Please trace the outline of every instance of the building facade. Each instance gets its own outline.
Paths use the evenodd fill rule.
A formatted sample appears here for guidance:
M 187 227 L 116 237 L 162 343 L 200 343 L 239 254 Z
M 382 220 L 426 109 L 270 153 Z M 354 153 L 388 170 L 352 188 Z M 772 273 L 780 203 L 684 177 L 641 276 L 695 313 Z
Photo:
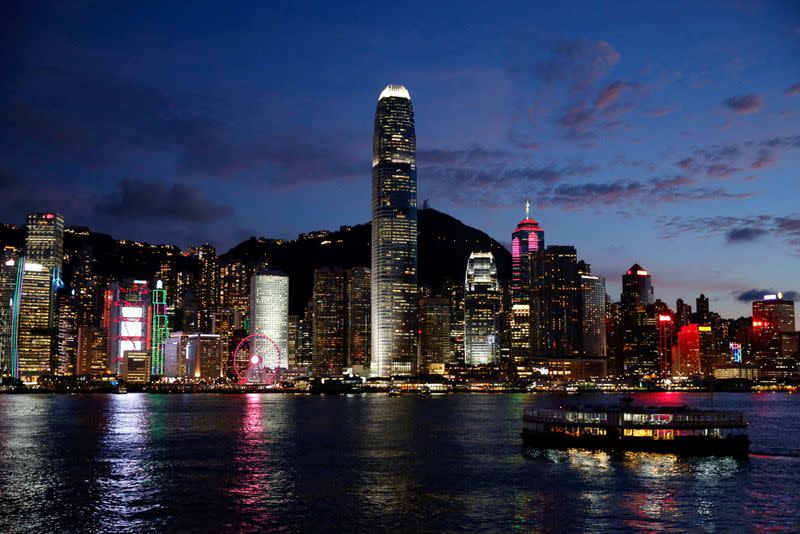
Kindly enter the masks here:
M 127 352 L 132 352 L 137 359 L 139 353 L 149 354 L 151 343 L 151 296 L 148 282 L 144 280 L 131 280 L 118 283 L 113 283 L 111 287 L 111 302 L 109 316 L 109 336 L 108 366 L 113 374 L 123 375 L 126 364 L 125 360 Z M 133 368 L 138 369 L 138 359 Z M 150 368 L 147 372 L 149 378 Z
M 372 325 L 371 376 L 388 376 L 394 373 L 410 373 L 414 371 L 417 355 L 417 201 L 416 144 L 413 109 L 409 93 L 405 87 L 398 85 L 389 85 L 380 93 L 375 116 L 372 169 L 371 307 Z
M 274 354 L 272 344 L 263 339 L 257 340 L 250 344 L 250 350 L 260 354 L 264 359 L 266 366 L 272 369 L 279 367 L 284 369 L 288 368 L 288 321 L 289 279 L 286 274 L 276 271 L 265 270 L 251 277 L 250 318 L 250 334 L 262 334 L 272 339 L 278 348 L 278 354 Z M 247 363 L 243 361 L 242 366 L 246 367 Z
M 606 358 L 607 354 L 606 335 L 606 306 L 605 279 L 585 271 L 580 277 L 582 307 L 581 308 L 581 315 L 583 342 L 583 356 L 593 358 Z
M 529 213 L 530 203 L 526 200 L 525 215 L 512 233 L 512 263 L 510 331 L 511 345 L 510 355 L 513 362 L 520 363 L 530 356 L 532 347 L 537 345 L 545 329 L 536 319 L 540 317 L 543 298 L 533 288 L 534 273 L 532 269 L 538 255 L 545 248 L 544 231 L 537 221 L 530 218 Z
M 630 375 L 638 375 L 658 373 L 660 369 L 660 360 L 658 344 L 657 316 L 653 307 L 655 301 L 653 288 L 650 274 L 638 264 L 634 264 L 622 277 L 621 312 L 621 348 L 624 373 Z
M 314 347 L 312 367 L 315 374 L 340 374 L 346 366 L 347 342 L 347 278 L 345 270 L 338 268 L 323 267 L 315 270 L 313 278 L 313 343 Z
M 420 351 L 418 365 L 418 373 L 423 374 L 430 373 L 430 365 L 436 365 L 441 366 L 449 362 L 451 358 L 451 348 L 450 337 L 451 333 L 450 314 L 450 298 L 441 298 L 427 297 L 419 300 L 420 318 L 419 322 L 420 338 Z
M 370 311 L 371 305 L 370 293 L 371 289 L 371 272 L 369 268 L 363 267 L 355 267 L 347 270 L 347 366 L 362 372 L 369 370 L 371 359 L 371 315 Z
M 498 336 L 499 324 L 499 315 L 501 308 L 501 295 L 497 275 L 497 269 L 493 254 L 489 252 L 473 252 L 468 259 L 465 280 L 464 329 L 465 333 L 464 344 L 465 364 L 470 365 L 483 365 L 497 362 L 499 358 L 499 340 Z
M 795 332 L 795 323 L 794 302 L 784 298 L 782 293 L 765 295 L 761 300 L 752 302 L 753 331 L 755 360 L 760 364 L 781 358 L 793 356 L 791 339 L 781 334 Z

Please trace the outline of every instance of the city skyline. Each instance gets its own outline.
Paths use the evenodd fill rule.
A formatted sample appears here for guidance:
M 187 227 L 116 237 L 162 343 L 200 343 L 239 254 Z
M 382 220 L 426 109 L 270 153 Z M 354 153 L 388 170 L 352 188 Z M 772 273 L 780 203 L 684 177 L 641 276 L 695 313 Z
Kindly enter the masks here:
M 147 21 L 143 33 L 126 7 L 111 13 L 77 7 L 16 6 L 8 15 L 9 39 L 21 53 L 3 60 L 10 75 L 4 82 L 4 166 L 0 186 L 6 199 L 0 220 L 20 224 L 26 212 L 59 210 L 71 224 L 88 226 L 120 238 L 185 245 L 209 241 L 222 250 L 251 235 L 288 238 L 305 231 L 368 221 L 370 116 L 375 91 L 389 83 L 404 83 L 414 94 L 419 117 L 419 198 L 509 245 L 508 227 L 520 219 L 524 197 L 533 200 L 533 216 L 547 228 L 550 243 L 572 243 L 617 296 L 624 267 L 638 261 L 652 273 L 659 297 L 668 302 L 705 292 L 723 316 L 748 315 L 748 303 L 736 297 L 752 290 L 797 291 L 799 216 L 792 200 L 798 163 L 796 120 L 798 105 L 796 5 L 685 5 L 683 10 L 627 4 L 621 15 L 547 6 L 500 6 L 488 14 L 470 3 L 448 11 L 462 29 L 444 34 L 433 30 L 443 7 L 395 12 L 396 6 L 381 6 L 353 22 L 322 7 L 301 12 L 287 6 L 268 14 L 255 7 L 230 11 L 227 32 L 203 32 L 215 10 L 201 4 L 190 17 L 175 8 L 163 8 L 159 22 Z M 297 68 L 280 59 L 280 41 L 291 42 Z M 405 30 L 417 37 L 405 50 L 379 44 L 399 42 Z M 378 20 L 384 33 L 378 42 L 362 29 Z M 178 38 L 189 38 L 192 49 L 211 53 L 188 55 Z M 303 137 L 300 125 L 313 124 L 318 138 Z M 714 32 L 696 23 L 714 17 Z M 160 30 L 164 24 L 177 28 L 171 38 Z M 267 31 L 253 25 L 268 20 Z M 359 40 L 376 46 L 353 46 Z

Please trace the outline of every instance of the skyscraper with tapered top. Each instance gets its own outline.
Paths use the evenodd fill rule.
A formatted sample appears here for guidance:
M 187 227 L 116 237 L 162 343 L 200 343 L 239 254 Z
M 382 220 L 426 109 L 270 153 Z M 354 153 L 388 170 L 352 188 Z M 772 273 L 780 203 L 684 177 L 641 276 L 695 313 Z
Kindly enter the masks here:
M 417 355 L 417 205 L 416 144 L 413 108 L 408 90 L 400 85 L 388 85 L 379 96 L 375 117 L 372 169 L 371 307 L 372 327 L 371 376 L 384 376 L 414 372 Z
M 531 356 L 531 346 L 538 346 L 543 328 L 540 320 L 542 300 L 532 283 L 535 273 L 531 270 L 535 265 L 536 256 L 544 252 L 544 231 L 536 220 L 530 218 L 530 201 L 525 201 L 525 215 L 512 233 L 512 270 L 511 293 L 512 301 L 510 326 L 511 330 L 511 358 L 516 363 L 520 363 Z

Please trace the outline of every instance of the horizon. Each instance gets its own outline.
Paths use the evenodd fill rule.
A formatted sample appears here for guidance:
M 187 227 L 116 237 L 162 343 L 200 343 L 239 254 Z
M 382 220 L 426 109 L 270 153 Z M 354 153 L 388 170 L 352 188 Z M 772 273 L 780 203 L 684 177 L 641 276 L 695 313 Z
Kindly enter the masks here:
M 252 235 L 294 240 L 299 233 L 368 221 L 372 120 L 378 95 L 389 82 L 407 86 L 416 112 L 419 200 L 489 235 L 506 247 L 528 199 L 549 243 L 571 244 L 607 283 L 607 294 L 618 299 L 622 272 L 637 261 L 653 274 L 656 296 L 672 306 L 678 297 L 692 305 L 701 292 L 709 297 L 712 309 L 727 317 L 750 316 L 750 305 L 736 295 L 799 290 L 794 274 L 800 270 L 800 209 L 796 207 L 800 102 L 798 6 L 789 1 L 765 5 L 683 4 L 684 9 L 628 3 L 616 13 L 566 6 L 511 4 L 486 11 L 478 4 L 414 7 L 378 6 L 369 12 L 326 6 L 233 6 L 220 21 L 213 4 L 197 4 L 190 14 L 175 6 L 7 6 L 6 40 L 19 53 L 2 59 L 5 68 L 0 188 L 6 200 L 0 217 L 19 225 L 28 211 L 55 210 L 70 223 L 122 239 L 184 246 L 208 241 L 223 250 Z M 440 20 L 447 16 L 455 28 L 443 30 Z M 713 28 L 696 24 L 697 20 L 714 20 Z M 406 42 L 402 49 L 384 44 Z

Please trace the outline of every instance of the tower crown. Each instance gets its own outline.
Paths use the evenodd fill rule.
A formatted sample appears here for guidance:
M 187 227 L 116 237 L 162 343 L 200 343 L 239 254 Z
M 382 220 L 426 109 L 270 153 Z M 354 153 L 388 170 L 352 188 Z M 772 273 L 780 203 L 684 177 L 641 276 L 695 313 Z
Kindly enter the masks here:
M 393 84 L 388 84 L 381 93 L 379 97 L 379 101 L 385 98 L 394 97 L 403 98 L 411 101 L 410 95 L 408 91 L 403 85 Z

